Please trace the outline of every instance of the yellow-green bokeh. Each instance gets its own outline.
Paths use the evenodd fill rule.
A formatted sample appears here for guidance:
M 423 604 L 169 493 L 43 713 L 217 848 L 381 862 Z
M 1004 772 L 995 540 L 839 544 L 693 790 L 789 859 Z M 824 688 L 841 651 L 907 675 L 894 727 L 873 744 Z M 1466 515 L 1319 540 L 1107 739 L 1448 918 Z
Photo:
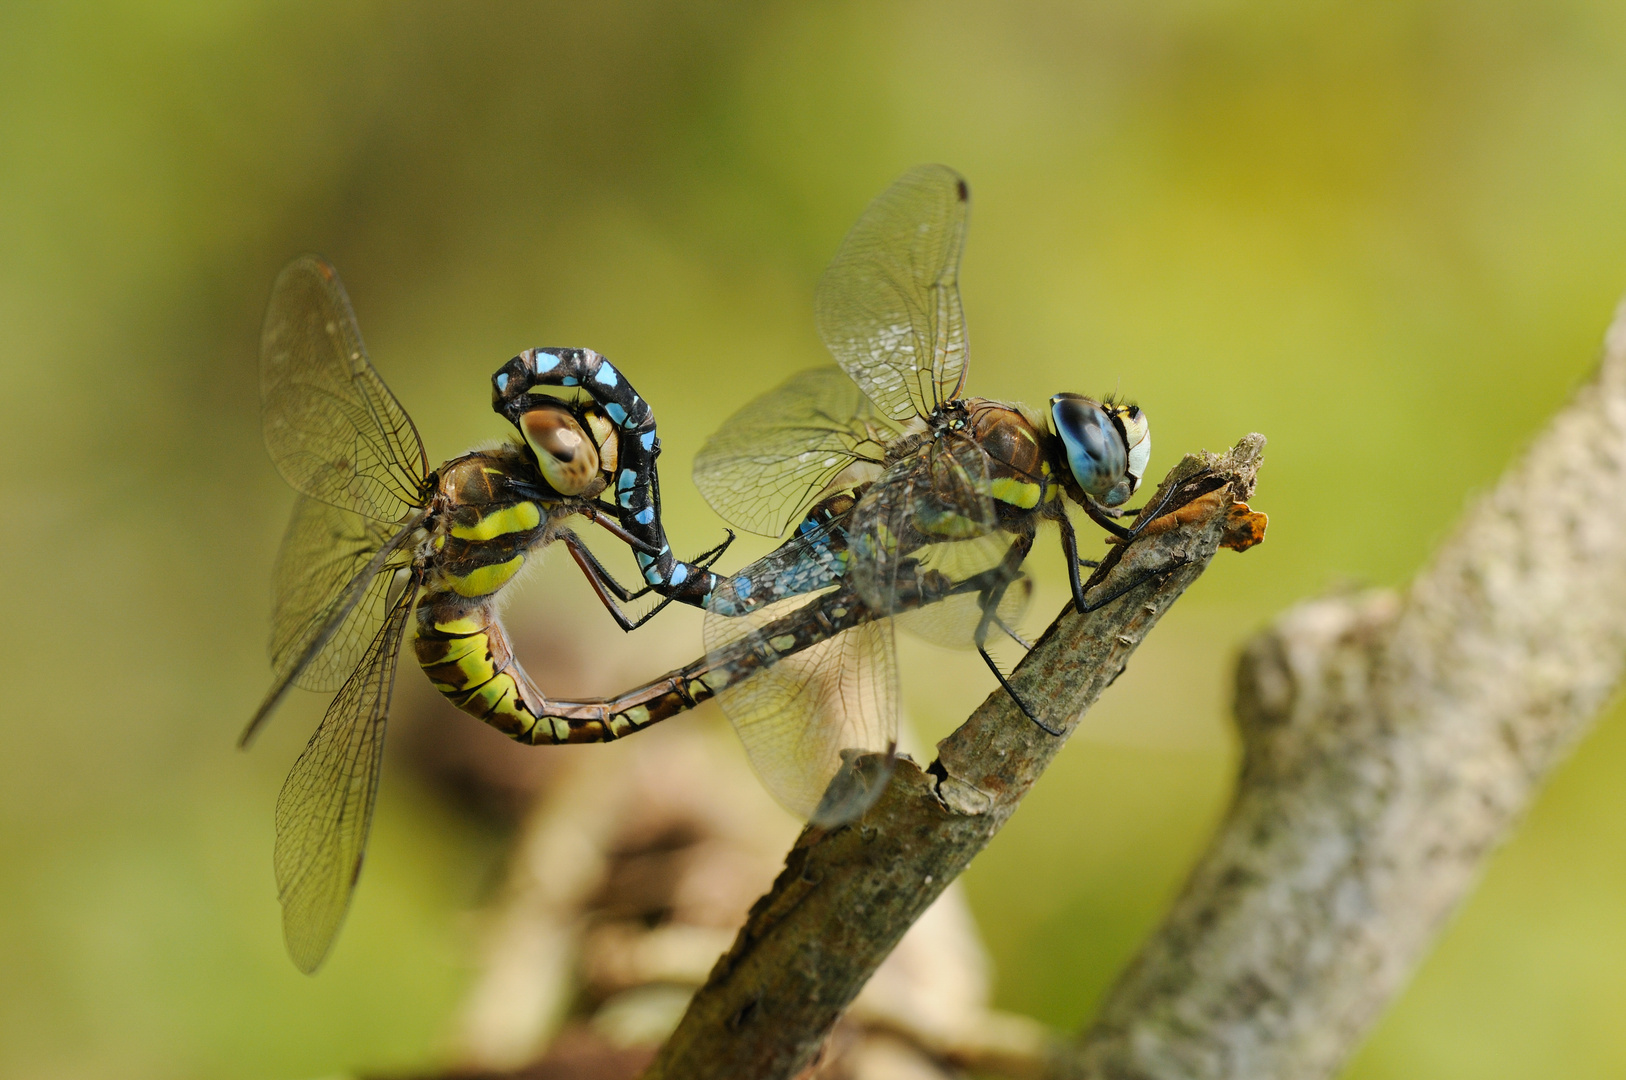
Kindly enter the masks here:
M 345 276 L 377 366 L 417 420 L 436 461 L 502 433 L 485 400 L 490 372 L 526 345 L 589 345 L 612 357 L 659 410 L 668 521 L 681 546 L 707 547 L 721 527 L 686 483 L 689 458 L 722 417 L 787 374 L 822 360 L 810 313 L 816 275 L 866 201 L 911 163 L 943 160 L 970 177 L 975 202 L 963 276 L 975 394 L 1040 401 L 1056 390 L 1121 391 L 1149 410 L 1159 473 L 1181 453 L 1261 431 L 1271 439 L 1256 504 L 1273 518 L 1265 546 L 1220 560 L 1170 617 L 966 882 L 999 970 L 999 1003 L 1074 1027 L 1155 920 L 1224 804 L 1235 752 L 1225 724 L 1231 656 L 1250 630 L 1289 602 L 1348 581 L 1399 584 L 1587 370 L 1626 278 L 1626 8 L 1599 0 L 1113 4 L 341 3 L 194 1 L 0 6 L 0 438 L 8 575 L 0 644 L 10 661 L 0 723 L 0 1075 L 94 1077 L 285 1077 L 433 1062 L 470 969 L 469 918 L 493 874 L 494 843 L 392 771 L 355 911 L 328 970 L 307 980 L 283 956 L 269 864 L 272 799 L 321 702 L 296 701 L 249 756 L 231 746 L 264 687 L 268 571 L 290 498 L 260 447 L 254 356 L 259 316 L 274 273 L 302 250 L 325 253 Z M 1617 715 L 1578 750 L 1347 1075 L 1361 1079 L 1619 1076 L 1626 1071 L 1625 729 Z M 903 682 L 920 729 L 940 734 L 989 688 L 986 675 L 922 678 L 961 661 L 909 645 Z M 540 618 L 609 625 L 568 572 L 524 594 Z M 1042 619 L 1060 606 L 1059 556 L 1047 543 L 1033 557 Z M 666 658 L 694 621 L 662 618 Z

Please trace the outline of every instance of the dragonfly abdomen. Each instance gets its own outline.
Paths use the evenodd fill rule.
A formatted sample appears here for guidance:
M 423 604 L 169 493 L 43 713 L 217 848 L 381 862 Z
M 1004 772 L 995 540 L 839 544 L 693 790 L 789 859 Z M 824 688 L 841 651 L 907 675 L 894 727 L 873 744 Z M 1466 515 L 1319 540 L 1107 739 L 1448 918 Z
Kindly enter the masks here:
M 746 615 L 766 605 L 789 597 L 817 592 L 839 582 L 849 570 L 850 554 L 845 518 L 857 501 L 849 490 L 830 496 L 813 506 L 797 528 L 791 542 L 779 550 L 794 552 L 794 557 L 787 559 L 770 556 L 752 565 L 752 572 L 738 574 L 728 579 L 715 591 L 708 609 L 710 613 L 730 617 Z
M 426 592 L 419 600 L 417 610 L 418 627 L 414 647 L 420 665 L 436 689 L 461 710 L 490 725 L 516 741 L 533 744 L 589 743 L 611 741 L 686 710 L 711 696 L 703 664 L 697 664 L 612 699 L 550 700 L 538 690 L 514 657 L 511 645 L 490 601 L 471 603 L 449 592 Z
M 514 657 L 507 635 L 489 601 L 471 603 L 447 592 L 426 592 L 418 601 L 415 649 L 420 664 L 434 686 L 460 709 L 520 742 L 535 744 L 593 743 L 615 740 L 682 713 L 790 656 L 874 618 L 851 589 L 839 589 L 752 631 L 701 660 L 615 697 L 551 700 L 540 692 Z M 925 596 L 911 595 L 903 606 L 929 602 Z
M 659 515 L 655 462 L 660 447 L 653 410 L 609 361 L 591 349 L 548 348 L 526 350 L 493 375 L 494 407 L 513 421 L 529 407 L 530 390 L 539 387 L 579 388 L 589 394 L 619 429 L 619 455 L 611 491 L 622 527 L 644 547 L 634 552 L 645 582 L 658 593 L 697 607 L 705 607 L 721 580 L 714 573 L 677 559 L 667 542 Z
M 490 602 L 466 604 L 453 595 L 426 593 L 417 607 L 418 629 L 414 644 L 417 660 L 436 689 L 460 709 L 519 742 L 533 743 L 603 742 L 626 732 L 614 730 L 608 710 L 593 702 L 566 703 L 561 707 L 551 707 L 514 658 L 510 642 Z

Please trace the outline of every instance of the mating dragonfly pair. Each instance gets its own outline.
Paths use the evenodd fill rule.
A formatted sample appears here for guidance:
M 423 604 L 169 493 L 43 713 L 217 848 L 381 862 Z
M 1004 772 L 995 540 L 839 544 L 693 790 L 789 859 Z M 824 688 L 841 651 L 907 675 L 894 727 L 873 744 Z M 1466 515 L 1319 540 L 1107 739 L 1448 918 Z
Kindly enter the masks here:
M 694 478 L 707 502 L 740 529 L 792 537 L 767 556 L 726 578 L 709 569 L 728 541 L 688 562 L 675 559 L 661 524 L 655 415 L 621 372 L 591 349 L 533 349 L 513 358 L 492 377 L 493 403 L 521 438 L 431 467 L 413 423 L 370 364 L 346 296 L 332 268 L 314 257 L 297 260 L 277 278 L 262 335 L 261 384 L 266 441 L 280 473 L 299 493 L 274 574 L 273 685 L 242 737 L 246 744 L 292 685 L 339 691 L 277 798 L 275 864 L 288 947 L 299 968 L 313 972 L 327 955 L 350 901 L 370 826 L 397 655 L 409 621 L 416 620 L 415 654 L 432 683 L 460 708 L 524 743 L 596 742 L 620 738 L 717 696 L 766 786 L 788 808 L 827 827 L 855 819 L 873 803 L 890 772 L 898 715 L 894 620 L 941 641 L 973 644 L 1009 692 L 986 646 L 991 632 L 1009 633 L 1028 590 L 1020 569 L 1042 520 L 1059 524 L 1075 605 L 1089 611 L 1122 595 L 1087 596 L 1068 500 L 1124 543 L 1136 535 L 1118 523 L 1149 462 L 1148 420 L 1136 406 L 1058 393 L 1045 420 L 1000 401 L 962 397 L 968 350 L 956 278 L 969 208 L 965 180 L 945 166 L 914 168 L 871 204 L 842 244 L 816 293 L 817 327 L 839 366 L 809 370 L 745 407 L 702 447 Z M 523 672 L 497 616 L 497 599 L 530 554 L 561 540 L 617 623 L 629 631 L 673 600 L 706 609 L 704 658 L 614 698 L 551 700 Z M 630 547 L 644 579 L 636 591 L 619 583 L 569 526 L 580 516 Z M 621 605 L 653 592 L 661 603 L 636 621 Z M 1056 735 L 1059 722 L 1017 698 L 1030 720 Z

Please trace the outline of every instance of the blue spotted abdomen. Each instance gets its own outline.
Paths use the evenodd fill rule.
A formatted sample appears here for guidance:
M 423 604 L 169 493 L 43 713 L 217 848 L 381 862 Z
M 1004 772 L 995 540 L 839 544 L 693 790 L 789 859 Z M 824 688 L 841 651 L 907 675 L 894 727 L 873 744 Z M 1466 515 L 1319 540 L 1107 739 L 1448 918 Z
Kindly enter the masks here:
M 708 610 L 713 613 L 733 617 L 742 615 L 782 599 L 816 592 L 839 583 L 846 576 L 850 563 L 846 523 L 855 499 L 850 494 L 842 493 L 820 502 L 798 526 L 795 534 L 776 550 L 751 565 L 747 571 L 728 579 L 717 588 Z
M 493 376 L 494 408 L 503 413 L 534 387 L 573 387 L 587 392 L 619 428 L 619 457 L 611 490 L 621 527 L 645 548 L 634 552 L 645 581 L 657 593 L 694 606 L 705 607 L 720 581 L 717 574 L 677 559 L 670 550 L 658 512 L 658 481 L 655 466 L 660 447 L 653 411 L 609 361 L 590 349 L 547 348 L 528 350 L 511 360 Z

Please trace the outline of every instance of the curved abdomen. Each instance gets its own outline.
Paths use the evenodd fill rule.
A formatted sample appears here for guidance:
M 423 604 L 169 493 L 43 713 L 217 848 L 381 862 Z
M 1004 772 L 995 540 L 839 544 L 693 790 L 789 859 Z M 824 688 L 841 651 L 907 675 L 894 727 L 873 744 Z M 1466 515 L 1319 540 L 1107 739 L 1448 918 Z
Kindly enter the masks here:
M 515 659 L 507 637 L 489 601 L 459 606 L 444 596 L 425 595 L 418 604 L 418 636 L 415 645 L 419 660 L 435 686 L 460 708 L 518 741 L 532 744 L 604 742 L 628 735 L 678 714 L 741 683 L 785 657 L 871 620 L 872 615 L 849 585 L 843 586 L 780 618 L 757 627 L 721 651 L 615 697 L 550 700 L 538 690 Z M 899 597 L 898 611 L 935 602 L 948 594 L 929 582 Z
M 653 411 L 609 361 L 589 348 L 533 348 L 512 359 L 493 376 L 494 407 L 510 417 L 523 406 L 525 393 L 539 387 L 578 388 L 588 393 L 619 427 L 619 461 L 611 491 L 622 527 L 645 547 L 633 552 L 645 581 L 657 594 L 704 609 L 721 580 L 708 569 L 677 559 L 669 547 L 659 515 L 655 461 L 660 448 Z

